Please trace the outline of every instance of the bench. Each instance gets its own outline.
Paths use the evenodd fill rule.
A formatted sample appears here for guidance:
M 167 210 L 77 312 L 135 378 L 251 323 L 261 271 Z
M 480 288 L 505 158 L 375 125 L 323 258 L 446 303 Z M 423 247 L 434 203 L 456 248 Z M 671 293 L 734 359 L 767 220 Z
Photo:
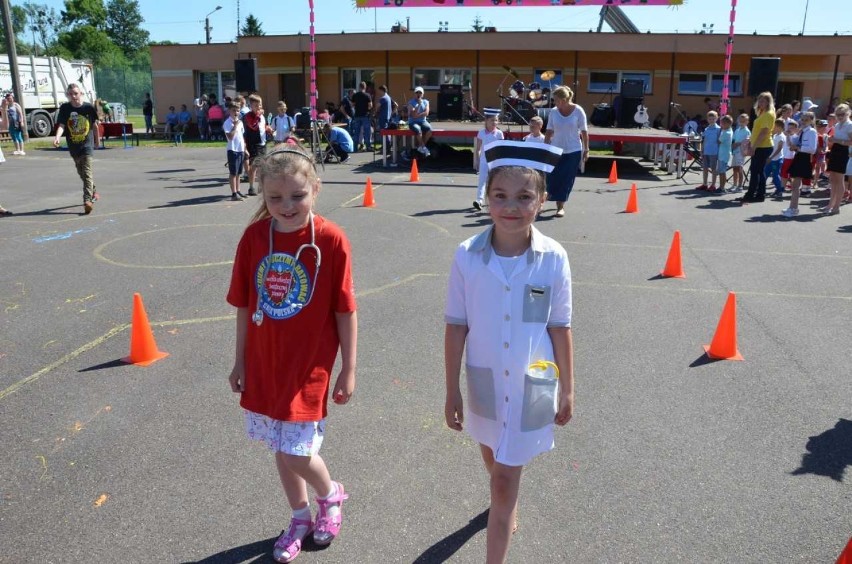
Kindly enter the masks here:
M 130 123 L 102 123 L 98 125 L 101 142 L 101 147 L 105 149 L 105 142 L 107 138 L 120 138 L 127 142 L 127 139 L 131 139 L 129 144 L 139 146 L 141 134 L 133 132 L 133 125 Z

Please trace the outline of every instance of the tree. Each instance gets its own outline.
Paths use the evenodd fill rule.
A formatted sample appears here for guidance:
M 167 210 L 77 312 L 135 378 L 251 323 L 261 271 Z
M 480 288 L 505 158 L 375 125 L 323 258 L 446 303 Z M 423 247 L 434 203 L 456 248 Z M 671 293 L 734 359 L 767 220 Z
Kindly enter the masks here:
M 102 0 L 64 0 L 65 9 L 61 13 L 63 23 L 67 26 L 72 26 L 86 24 L 98 29 L 103 29 L 107 14 L 106 8 Z
M 68 31 L 60 33 L 57 44 L 65 50 L 63 52 L 70 54 L 71 58 L 91 60 L 94 64 L 98 64 L 107 61 L 114 65 L 118 62 L 126 66 L 127 62 L 121 49 L 115 45 L 107 33 L 88 24 L 82 24 L 74 27 Z
M 12 6 L 11 9 L 12 23 L 16 44 L 21 44 L 25 43 L 20 40 L 19 35 L 26 30 L 27 20 L 27 15 L 24 9 L 18 6 Z M 6 51 L 6 31 L 5 26 L 0 26 L 0 52 L 5 53 Z M 2 14 L 2 9 L 0 9 L 0 14 Z
M 36 43 L 39 44 L 39 51 L 43 54 L 48 54 L 55 45 L 61 24 L 61 19 L 57 11 L 53 8 L 45 4 L 37 4 L 33 2 L 24 2 L 22 6 L 27 16 L 28 30 L 34 33 Z
M 146 49 L 149 39 L 149 33 L 140 27 L 144 20 L 139 9 L 139 4 L 137 0 L 110 0 L 106 9 L 105 29 L 114 42 L 122 51 L 127 58 L 133 58 L 138 51 Z
M 262 29 L 260 21 L 251 14 L 249 14 L 246 19 L 245 25 L 240 29 L 241 36 L 262 36 L 266 35 Z

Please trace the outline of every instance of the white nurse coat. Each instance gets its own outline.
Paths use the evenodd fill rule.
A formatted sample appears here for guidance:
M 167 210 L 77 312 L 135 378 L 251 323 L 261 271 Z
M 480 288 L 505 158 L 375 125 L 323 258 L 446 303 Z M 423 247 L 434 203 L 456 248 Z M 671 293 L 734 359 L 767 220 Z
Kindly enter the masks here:
M 534 456 L 553 449 L 553 422 L 557 407 L 556 381 L 530 377 L 527 369 L 530 364 L 540 360 L 555 361 L 547 327 L 570 327 L 572 308 L 570 267 L 566 252 L 561 245 L 532 227 L 532 245 L 508 280 L 491 245 L 492 228 L 462 243 L 456 252 L 450 275 L 445 319 L 448 324 L 467 326 L 466 363 L 467 400 L 465 404 L 465 427 L 474 440 L 491 448 L 497 461 L 508 466 L 525 466 Z

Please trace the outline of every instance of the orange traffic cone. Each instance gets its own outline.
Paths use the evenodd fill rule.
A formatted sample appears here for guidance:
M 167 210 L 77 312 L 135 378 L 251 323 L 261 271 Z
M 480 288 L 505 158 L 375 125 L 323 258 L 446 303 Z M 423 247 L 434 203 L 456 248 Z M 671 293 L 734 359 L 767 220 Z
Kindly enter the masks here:
M 685 278 L 685 274 L 683 270 L 682 263 L 680 237 L 680 232 L 676 230 L 674 234 L 668 255 L 665 267 L 661 273 L 662 277 L 670 277 Z
M 412 164 L 410 178 L 410 182 L 419 182 L 420 178 L 418 168 L 417 159 L 412 160 Z
M 158 350 L 144 307 L 140 293 L 134 293 L 131 329 L 130 352 L 129 356 L 122 358 L 122 362 L 143 366 L 147 366 L 170 354 Z
M 375 207 L 375 202 L 373 192 L 372 182 L 370 177 L 367 177 L 362 206 L 364 207 Z
M 618 182 L 616 161 L 613 161 L 611 169 L 609 176 L 608 183 L 613 184 L 617 183 Z
M 716 359 L 735 360 L 742 361 L 743 359 L 737 348 L 736 315 L 736 297 L 734 292 L 729 292 L 727 300 L 718 324 L 711 344 L 703 346 L 708 357 L 712 359 Z
M 638 196 L 637 187 L 634 182 L 631 187 L 630 195 L 629 195 L 626 208 L 624 213 L 639 213 L 638 204 Z
M 852 564 L 852 538 L 850 538 L 849 542 L 843 551 L 838 558 L 836 564 Z

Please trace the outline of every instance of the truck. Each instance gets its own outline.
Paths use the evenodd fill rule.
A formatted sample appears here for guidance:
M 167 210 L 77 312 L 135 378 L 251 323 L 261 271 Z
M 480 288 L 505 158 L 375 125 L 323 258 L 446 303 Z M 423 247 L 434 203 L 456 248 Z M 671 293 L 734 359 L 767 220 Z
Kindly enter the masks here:
M 67 100 L 65 92 L 69 84 L 76 82 L 81 86 L 84 94 L 84 101 L 94 104 L 96 97 L 93 67 L 88 61 L 70 61 L 57 57 L 39 57 L 23 55 L 16 58 L 20 76 L 19 80 L 23 96 L 23 100 L 18 100 L 24 108 L 31 137 L 47 137 L 53 130 L 58 107 Z M 8 56 L 0 53 L 0 92 L 12 91 L 12 78 Z

